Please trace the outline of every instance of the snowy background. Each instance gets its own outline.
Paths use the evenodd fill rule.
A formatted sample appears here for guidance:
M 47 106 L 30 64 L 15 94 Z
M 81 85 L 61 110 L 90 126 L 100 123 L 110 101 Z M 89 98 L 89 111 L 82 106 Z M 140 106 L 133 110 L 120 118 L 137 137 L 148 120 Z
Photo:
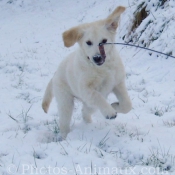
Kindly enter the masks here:
M 42 98 L 47 84 L 50 79 L 56 70 L 59 64 L 77 45 L 69 49 L 64 47 L 62 39 L 62 34 L 65 30 L 82 23 L 89 22 L 104 18 L 112 12 L 119 4 L 127 7 L 126 11 L 123 13 L 116 38 L 117 42 L 128 42 L 160 51 L 175 56 L 175 16 L 174 12 L 175 4 L 175 0 L 152 0 L 147 3 L 146 10 L 150 12 L 140 25 L 133 31 L 131 30 L 136 12 L 144 1 L 136 0 L 91 0 L 87 1 L 53 0 L 0 0 L 0 122 L 0 174 L 5 175 L 15 174 L 18 175 L 24 174 L 28 175 L 33 174 L 66 174 L 70 175 L 77 174 L 92 174 L 117 175 L 134 174 L 139 175 L 144 174 L 148 175 L 153 174 L 175 174 L 175 59 L 169 57 L 163 56 L 143 50 L 129 47 L 116 45 L 123 60 L 127 74 L 126 79 L 128 91 L 133 103 L 133 110 L 127 114 L 118 114 L 117 118 L 111 121 L 107 120 L 98 112 L 93 115 L 93 124 L 85 124 L 81 117 L 81 103 L 76 101 L 71 127 L 71 131 L 65 141 L 57 142 L 57 135 L 60 131 L 55 120 L 57 113 L 56 103 L 53 99 L 48 115 L 44 113 L 41 107 Z M 117 101 L 111 93 L 108 100 L 110 102 Z

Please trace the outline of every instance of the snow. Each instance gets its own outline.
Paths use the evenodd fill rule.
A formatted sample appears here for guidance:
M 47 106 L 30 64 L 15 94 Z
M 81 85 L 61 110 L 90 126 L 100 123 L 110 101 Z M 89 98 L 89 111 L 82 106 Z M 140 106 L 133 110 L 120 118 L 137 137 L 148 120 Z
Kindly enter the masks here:
M 98 112 L 93 115 L 93 124 L 85 124 L 81 117 L 81 103 L 76 101 L 72 120 L 71 131 L 65 141 L 57 142 L 58 124 L 54 121 L 57 117 L 56 101 L 53 101 L 48 114 L 44 113 L 41 107 L 42 98 L 47 84 L 50 79 L 65 56 L 78 46 L 74 46 L 69 49 L 64 47 L 62 39 L 62 32 L 71 27 L 83 23 L 105 18 L 115 8 L 119 5 L 123 5 L 127 7 L 126 11 L 122 16 L 116 41 L 123 42 L 122 37 L 128 33 L 133 18 L 133 14 L 138 4 L 143 1 L 111 0 L 68 1 L 44 0 L 33 1 L 31 0 L 0 0 L 0 98 L 1 96 L 0 105 L 0 174 L 5 175 L 15 174 L 16 175 L 27 174 L 67 174 L 71 175 L 76 174 L 138 174 L 136 175 L 144 174 L 148 175 L 153 174 L 175 174 L 175 168 L 175 87 L 175 59 L 163 56 L 143 50 L 126 46 L 116 46 L 123 60 L 127 74 L 126 81 L 129 94 L 132 100 L 133 106 L 132 111 L 127 114 L 118 114 L 117 118 L 111 121 L 104 119 L 102 115 Z M 150 2 L 147 8 L 152 10 L 154 17 L 150 14 L 137 29 L 135 33 L 131 33 L 131 37 L 138 36 L 146 24 L 150 19 L 154 21 L 142 34 L 140 41 L 136 39 L 135 44 L 140 44 L 143 38 L 146 44 L 150 48 L 166 53 L 171 51 L 175 57 L 174 46 L 174 28 L 175 24 L 174 19 L 174 8 L 175 4 L 173 0 L 167 1 L 163 7 L 155 11 L 156 7 L 151 7 L 152 3 L 157 4 L 156 0 Z M 150 43 L 150 33 L 155 34 L 167 20 L 168 23 L 158 39 Z M 112 102 L 117 101 L 111 93 L 107 101 Z

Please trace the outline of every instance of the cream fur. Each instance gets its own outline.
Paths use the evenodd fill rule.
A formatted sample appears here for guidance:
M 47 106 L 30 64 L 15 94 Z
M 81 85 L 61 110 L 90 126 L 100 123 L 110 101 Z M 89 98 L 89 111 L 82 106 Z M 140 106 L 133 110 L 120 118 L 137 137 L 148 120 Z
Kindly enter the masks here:
M 125 72 L 124 67 L 115 47 L 116 46 L 110 45 L 104 45 L 106 56 L 105 62 L 101 65 L 98 65 L 94 62 L 93 57 L 95 54 L 99 54 L 99 50 L 98 45 L 103 39 L 107 39 L 109 43 L 110 42 L 114 42 L 116 29 L 118 25 L 120 15 L 126 8 L 119 6 L 121 7 L 116 8 L 112 14 L 106 19 L 74 27 L 63 33 L 63 40 L 66 47 L 69 47 L 75 44 L 74 43 L 78 42 L 79 48 L 68 56 L 59 66 L 55 74 L 48 84 L 44 97 L 43 101 L 42 106 L 45 112 L 47 112 L 53 95 L 56 99 L 58 107 L 59 124 L 60 126 L 61 135 L 64 139 L 70 131 L 70 124 L 74 103 L 74 98 L 80 99 L 84 104 L 82 112 L 82 116 L 86 122 L 91 122 L 91 114 L 97 109 L 99 109 L 103 115 L 105 117 L 109 119 L 115 118 L 117 113 L 128 113 L 131 109 L 131 102 L 126 89 L 125 82 Z M 107 103 L 106 98 L 112 91 L 117 97 L 120 103 L 114 103 L 111 105 Z M 92 46 L 87 45 L 86 41 L 92 41 Z

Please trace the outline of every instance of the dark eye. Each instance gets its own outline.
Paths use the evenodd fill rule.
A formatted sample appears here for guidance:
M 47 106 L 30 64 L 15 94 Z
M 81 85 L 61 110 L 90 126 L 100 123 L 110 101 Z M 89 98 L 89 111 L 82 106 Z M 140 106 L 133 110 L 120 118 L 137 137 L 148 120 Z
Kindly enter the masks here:
M 106 43 L 107 41 L 107 39 L 104 39 L 103 38 L 102 43 Z
M 91 44 L 92 46 L 92 42 L 90 41 L 85 42 L 88 43 L 86 44 L 90 46 Z

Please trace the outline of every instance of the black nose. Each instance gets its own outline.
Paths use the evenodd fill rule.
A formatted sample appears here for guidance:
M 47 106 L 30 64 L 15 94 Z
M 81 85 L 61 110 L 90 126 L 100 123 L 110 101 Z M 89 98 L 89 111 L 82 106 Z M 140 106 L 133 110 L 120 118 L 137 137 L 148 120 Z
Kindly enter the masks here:
M 94 62 L 98 64 L 99 63 L 102 61 L 102 58 L 100 54 L 98 54 L 94 56 L 93 57 Z

